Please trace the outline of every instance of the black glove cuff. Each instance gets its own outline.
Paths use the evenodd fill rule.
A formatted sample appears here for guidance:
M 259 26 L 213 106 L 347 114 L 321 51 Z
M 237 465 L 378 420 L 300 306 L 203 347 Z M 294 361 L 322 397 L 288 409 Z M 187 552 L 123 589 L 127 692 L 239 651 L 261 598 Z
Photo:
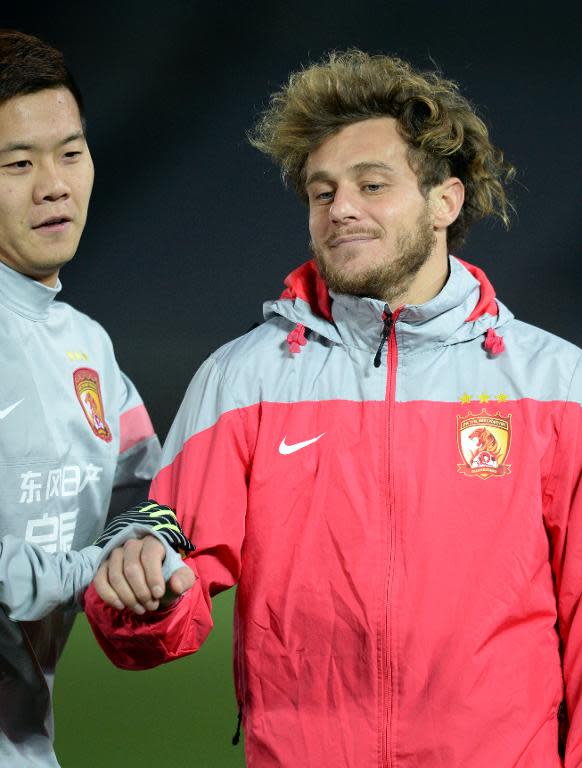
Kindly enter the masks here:
M 146 525 L 158 533 L 175 551 L 184 556 L 194 551 L 195 547 L 184 534 L 174 512 L 171 508 L 160 505 L 153 500 L 148 500 L 117 516 L 111 520 L 94 543 L 97 547 L 104 548 L 113 537 L 132 524 Z

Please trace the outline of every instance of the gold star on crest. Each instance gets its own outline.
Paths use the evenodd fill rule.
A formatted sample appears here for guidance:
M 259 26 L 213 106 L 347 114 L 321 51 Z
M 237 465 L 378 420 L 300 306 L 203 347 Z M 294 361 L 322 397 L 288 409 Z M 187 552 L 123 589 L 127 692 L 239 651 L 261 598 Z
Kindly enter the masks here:
M 496 398 L 498 402 L 505 402 L 507 399 L 508 401 L 508 396 L 506 395 L 507 394 L 501 393 L 497 395 Z
M 466 404 L 470 403 L 472 399 L 471 395 L 464 392 L 459 398 L 459 399 L 462 404 Z
M 485 393 L 481 393 L 478 397 L 479 401 L 482 403 L 488 403 L 490 399 L 490 397 L 489 395 Z

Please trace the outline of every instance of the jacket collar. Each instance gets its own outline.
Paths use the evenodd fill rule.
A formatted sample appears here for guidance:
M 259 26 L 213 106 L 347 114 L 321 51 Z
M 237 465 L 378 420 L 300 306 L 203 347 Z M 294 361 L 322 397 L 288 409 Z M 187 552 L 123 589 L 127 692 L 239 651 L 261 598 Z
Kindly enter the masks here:
M 57 283 L 54 288 L 48 287 L 37 281 L 14 270 L 0 262 L 0 304 L 12 311 L 28 319 L 35 321 L 44 321 L 48 320 L 50 309 L 55 298 L 62 288 L 61 282 L 57 278 Z
M 513 316 L 496 298 L 493 287 L 481 270 L 450 255 L 449 260 L 449 277 L 444 287 L 436 297 L 421 305 L 405 305 L 395 311 L 395 329 L 400 354 L 418 353 L 427 349 L 459 342 L 485 334 L 488 328 L 497 328 Z M 299 323 L 334 342 L 375 352 L 381 337 L 385 304 L 379 300 L 340 294 L 329 293 L 313 262 L 308 262 L 289 275 L 285 282 L 287 287 L 278 301 L 265 303 L 265 318 L 275 314 L 282 315 L 294 323 Z
M 483 335 L 490 328 L 496 328 L 505 323 L 511 315 L 495 298 L 495 293 L 491 284 L 482 271 L 449 255 L 449 277 L 441 292 L 431 300 L 421 305 L 405 305 L 400 311 L 396 328 L 400 352 L 405 354 L 421 352 L 428 348 L 449 345 Z

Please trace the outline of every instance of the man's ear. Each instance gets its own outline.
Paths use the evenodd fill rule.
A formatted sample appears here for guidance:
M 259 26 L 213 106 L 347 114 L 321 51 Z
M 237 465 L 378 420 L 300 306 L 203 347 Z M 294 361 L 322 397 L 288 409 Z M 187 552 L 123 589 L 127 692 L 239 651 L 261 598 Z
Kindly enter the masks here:
M 440 184 L 432 188 L 429 193 L 429 202 L 435 228 L 446 228 L 452 224 L 457 218 L 463 205 L 465 194 L 464 186 L 460 179 L 456 177 L 450 177 Z

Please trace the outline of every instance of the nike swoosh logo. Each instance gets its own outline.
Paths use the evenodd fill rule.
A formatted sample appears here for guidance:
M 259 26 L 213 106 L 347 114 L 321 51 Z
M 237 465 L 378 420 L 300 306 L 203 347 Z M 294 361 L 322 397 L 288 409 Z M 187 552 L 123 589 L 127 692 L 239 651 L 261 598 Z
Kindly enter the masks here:
M 279 447 L 279 452 L 283 455 L 288 455 L 293 453 L 314 443 L 327 433 L 323 432 L 318 436 L 307 440 L 290 445 L 286 443 L 286 435 L 283 439 Z
M 4 410 L 0 410 L 0 420 L 5 418 L 8 415 L 19 405 L 23 402 L 24 398 L 22 398 L 22 399 L 11 405 L 5 409 Z

